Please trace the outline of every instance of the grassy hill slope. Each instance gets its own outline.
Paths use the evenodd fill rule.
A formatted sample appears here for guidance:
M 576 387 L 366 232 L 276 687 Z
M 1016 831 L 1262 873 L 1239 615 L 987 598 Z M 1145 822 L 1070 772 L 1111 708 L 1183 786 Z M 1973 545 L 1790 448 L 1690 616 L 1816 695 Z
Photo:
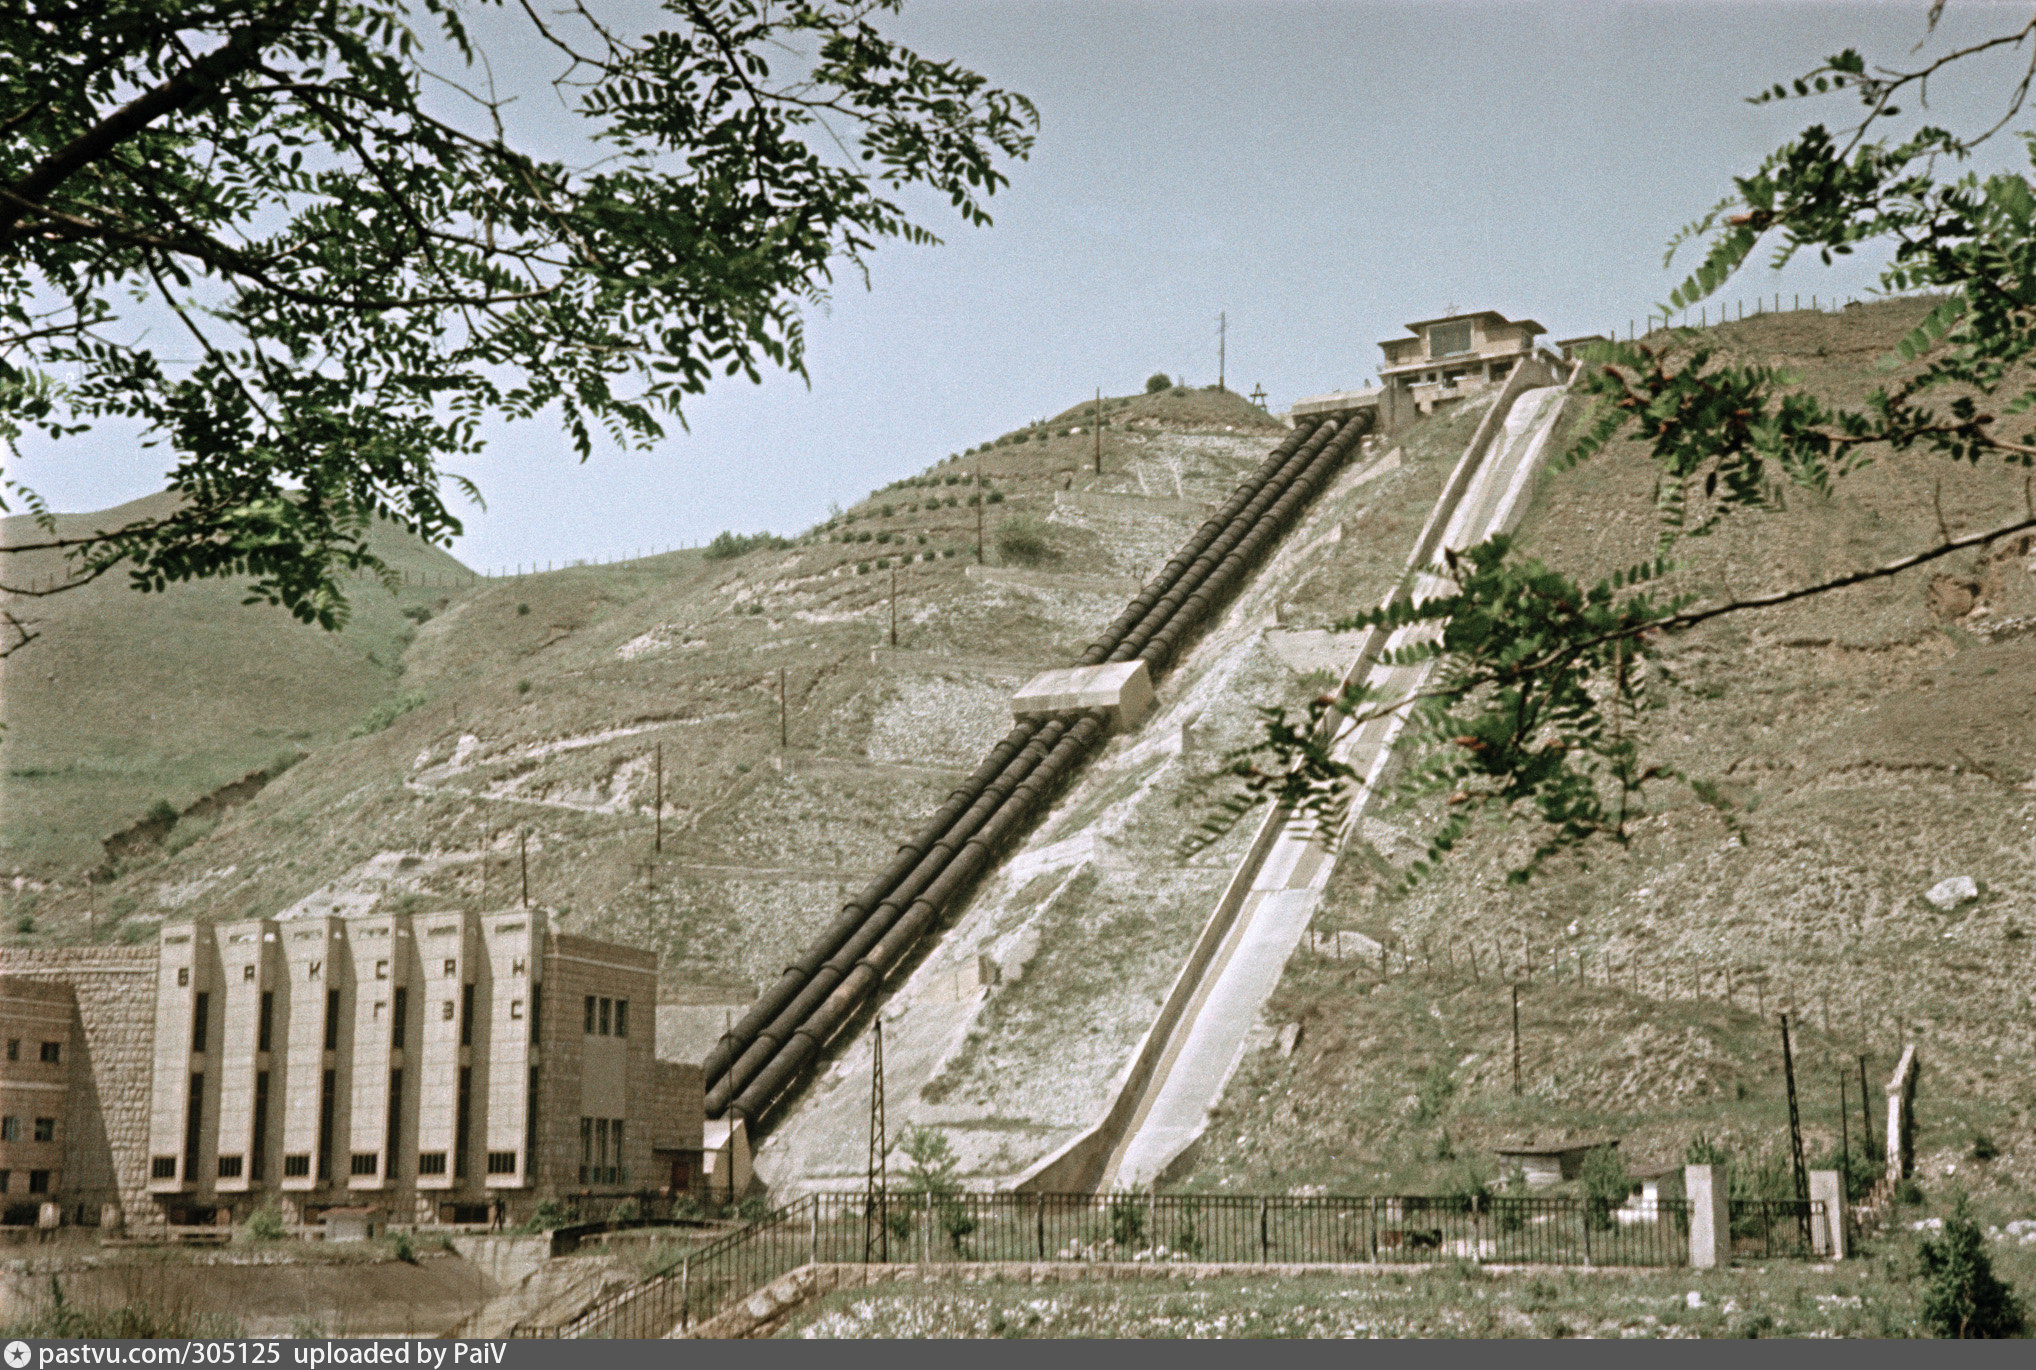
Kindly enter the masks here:
M 416 625 L 404 612 L 420 613 L 453 595 L 471 574 L 450 555 L 385 524 L 374 533 L 375 548 L 409 583 L 394 595 L 373 581 L 356 582 L 350 626 L 337 635 L 298 622 L 279 607 L 243 604 L 245 580 L 207 580 L 173 585 L 162 593 L 137 594 L 118 571 L 75 591 L 38 599 L 16 598 L 10 607 L 40 637 L 0 665 L 0 759 L 0 871 L 71 883 L 103 858 L 99 840 L 133 822 L 158 800 L 180 809 L 259 766 L 338 739 L 399 692 L 403 651 Z M 174 498 L 167 492 L 93 514 L 59 515 L 58 532 L 67 535 L 161 514 Z M 8 579 L 26 583 L 63 575 L 57 553 L 24 553 L 8 558 Z M 39 541 L 42 531 L 25 515 L 0 522 L 0 541 Z

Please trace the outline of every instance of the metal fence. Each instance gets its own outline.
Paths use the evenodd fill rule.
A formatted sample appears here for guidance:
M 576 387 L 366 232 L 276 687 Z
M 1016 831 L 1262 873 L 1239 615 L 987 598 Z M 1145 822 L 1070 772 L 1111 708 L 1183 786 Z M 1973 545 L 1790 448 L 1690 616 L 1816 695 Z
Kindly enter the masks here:
M 1168 1262 L 1332 1264 L 1362 1262 L 1413 1263 L 1448 1261 L 1605 1266 L 1680 1266 L 1687 1260 L 1689 1204 L 1675 1200 L 1619 1206 L 1584 1198 L 1532 1197 L 1156 1195 L 974 1193 L 870 1195 L 810 1194 L 688 1254 L 674 1270 L 602 1301 L 565 1326 L 521 1326 L 512 1335 L 527 1337 L 657 1338 L 712 1318 L 777 1277 L 810 1262 Z M 1764 1212 L 1761 1231 L 1777 1234 L 1767 1251 L 1782 1255 L 1780 1224 Z
M 1821 1201 L 1738 1199 L 1729 1202 L 1733 1256 L 1746 1259 L 1808 1258 L 1829 1249 L 1825 1234 L 1825 1204 Z

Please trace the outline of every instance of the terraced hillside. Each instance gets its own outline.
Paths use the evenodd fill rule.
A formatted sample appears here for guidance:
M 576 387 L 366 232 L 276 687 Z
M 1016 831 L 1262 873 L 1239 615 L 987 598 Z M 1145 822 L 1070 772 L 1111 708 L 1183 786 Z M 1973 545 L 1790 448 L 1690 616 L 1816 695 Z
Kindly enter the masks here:
M 248 917 L 299 907 L 502 903 L 521 898 L 526 856 L 530 899 L 559 911 L 567 926 L 658 946 L 677 997 L 739 1003 L 777 969 L 1008 726 L 1008 694 L 1034 671 L 1069 660 L 1284 430 L 1234 394 L 1181 391 L 1109 401 L 1100 478 L 1085 404 L 920 471 L 796 539 L 717 561 L 693 551 L 433 593 L 434 612 L 405 647 L 390 694 L 418 704 L 374 733 L 330 742 L 181 850 L 146 852 L 96 895 L 95 937 L 139 937 L 165 916 Z M 36 897 L 32 940 L 87 936 L 85 893 L 71 882 Z M 894 573 L 898 641 L 890 641 Z M 661 851 L 653 800 L 663 797 Z M 988 551 L 975 558 L 979 515 Z
M 1437 878 L 1401 898 L 1391 892 L 1432 812 L 1379 813 L 1343 860 L 1315 924 L 1319 941 L 1296 957 L 1183 1183 L 1193 1186 L 1417 1192 L 1493 1181 L 1495 1141 L 1612 1133 L 1630 1162 L 1679 1161 L 1700 1133 L 1773 1176 L 1787 1152 L 1776 1009 L 1794 1009 L 1805 1124 L 1814 1153 L 1838 1143 L 1840 1075 L 1849 1079 L 1851 1136 L 1861 1134 L 1858 1055 L 1866 1054 L 1877 1128 L 1881 1087 L 1903 1042 L 1917 1042 L 1923 1066 L 1919 1142 L 1925 1191 L 1971 1185 L 2025 1217 L 2036 1168 L 2036 1035 L 2031 1034 L 2036 874 L 2036 541 L 2029 540 L 1784 608 L 1720 620 L 1674 644 L 1666 707 L 1641 721 L 1659 761 L 1719 783 L 1737 805 L 1734 827 L 1674 785 L 1663 785 L 1624 850 L 1607 844 L 1562 862 L 1523 888 L 1503 878 L 1524 856 L 1526 834 L 1491 829 L 1455 852 Z M 1681 583 L 1700 592 L 1747 595 L 1881 561 L 1934 537 L 2003 523 L 2027 508 L 2026 473 L 1889 454 L 1832 500 L 1794 494 L 1785 512 L 1737 518 L 1713 537 L 1684 545 Z M 1529 551 L 1558 566 L 1598 575 L 1643 559 L 1653 542 L 1653 468 L 1629 447 L 1543 481 L 1521 533 Z M 1928 306 L 1899 300 L 1830 314 L 1784 313 L 1719 327 L 1719 341 L 1741 356 L 1798 368 L 1817 386 L 1861 396 L 1875 384 L 1874 363 Z M 1513 1095 L 1509 989 L 1522 981 L 1522 1094 Z M 1969 875 L 1980 897 L 1943 910 L 1923 898 L 1940 880 Z

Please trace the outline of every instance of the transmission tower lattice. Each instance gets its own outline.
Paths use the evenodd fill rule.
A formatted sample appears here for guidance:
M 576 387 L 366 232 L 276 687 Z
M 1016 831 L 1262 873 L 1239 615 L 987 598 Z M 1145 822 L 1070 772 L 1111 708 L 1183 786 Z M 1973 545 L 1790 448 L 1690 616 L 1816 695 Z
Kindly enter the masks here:
M 873 1026 L 873 1047 L 868 1159 L 867 1164 L 864 1262 L 868 1263 L 874 1254 L 879 1261 L 888 1262 L 887 1157 L 882 1021 L 878 1016 Z

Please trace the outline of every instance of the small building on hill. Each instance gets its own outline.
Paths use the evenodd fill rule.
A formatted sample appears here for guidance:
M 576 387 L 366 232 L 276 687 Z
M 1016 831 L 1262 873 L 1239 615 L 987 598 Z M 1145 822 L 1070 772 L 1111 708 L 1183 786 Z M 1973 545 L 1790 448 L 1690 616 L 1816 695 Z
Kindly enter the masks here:
M 1534 339 L 1547 331 L 1535 320 L 1509 320 L 1496 311 L 1484 310 L 1413 322 L 1404 326 L 1415 336 L 1380 341 L 1384 359 L 1379 374 L 1383 387 L 1404 393 L 1421 413 L 1432 413 L 1435 409 L 1503 384 L 1517 364 L 1534 353 Z
M 1542 1145 L 1527 1143 L 1500 1146 L 1494 1149 L 1502 1172 L 1508 1179 L 1523 1183 L 1529 1189 L 1544 1189 L 1579 1176 L 1587 1159 L 1593 1152 L 1618 1148 L 1618 1139 L 1593 1139 Z

